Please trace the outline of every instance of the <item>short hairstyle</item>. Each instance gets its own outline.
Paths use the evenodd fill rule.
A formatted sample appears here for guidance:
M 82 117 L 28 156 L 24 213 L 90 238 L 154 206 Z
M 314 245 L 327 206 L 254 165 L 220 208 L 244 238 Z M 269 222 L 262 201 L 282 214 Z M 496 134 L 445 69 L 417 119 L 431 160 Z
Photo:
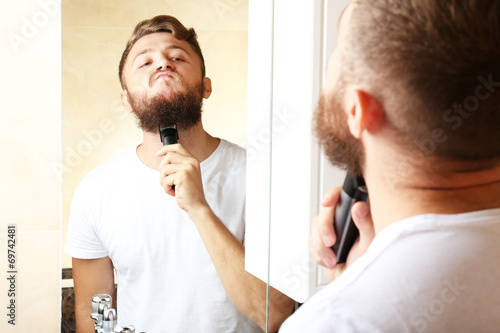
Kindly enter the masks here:
M 496 0 L 354 0 L 350 24 L 346 29 L 345 47 L 340 50 L 343 61 L 341 76 L 344 83 L 363 83 L 385 108 L 388 123 L 396 132 L 405 144 L 404 148 L 419 149 L 428 155 L 459 160 L 499 159 L 500 155 L 500 1 Z
M 123 69 L 129 53 L 136 42 L 141 38 L 147 35 L 155 33 L 166 32 L 171 33 L 176 38 L 187 42 L 193 49 L 200 59 L 201 64 L 202 78 L 205 77 L 205 64 L 202 52 L 197 40 L 197 34 L 193 28 L 188 29 L 178 20 L 175 17 L 167 15 L 159 15 L 150 19 L 144 20 L 137 24 L 123 52 L 119 65 L 119 77 L 122 88 L 126 89 L 125 80 L 123 76 Z

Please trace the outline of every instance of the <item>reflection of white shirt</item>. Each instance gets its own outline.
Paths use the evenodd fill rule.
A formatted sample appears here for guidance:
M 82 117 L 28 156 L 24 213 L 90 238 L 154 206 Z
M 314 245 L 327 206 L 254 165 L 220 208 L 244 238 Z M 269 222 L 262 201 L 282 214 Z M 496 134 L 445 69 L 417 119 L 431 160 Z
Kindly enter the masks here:
M 498 332 L 500 328 L 500 208 L 456 215 L 422 215 L 406 219 L 389 226 L 377 235 L 365 255 L 348 268 L 340 277 L 313 296 L 281 326 L 280 333 L 297 332 L 485 332 Z
M 159 172 L 149 168 L 140 161 L 134 147 L 89 173 L 76 190 L 72 202 L 68 234 L 65 252 L 74 257 L 88 259 L 109 256 L 116 268 L 118 284 L 117 307 L 118 324 L 134 325 L 137 332 L 261 332 L 260 328 L 240 313 L 229 299 L 197 230 L 187 213 L 179 208 L 174 198 L 165 193 L 159 182 Z M 201 165 L 203 185 L 207 201 L 214 212 L 240 242 L 244 239 L 245 179 L 245 150 L 226 141 L 222 140 L 217 149 Z

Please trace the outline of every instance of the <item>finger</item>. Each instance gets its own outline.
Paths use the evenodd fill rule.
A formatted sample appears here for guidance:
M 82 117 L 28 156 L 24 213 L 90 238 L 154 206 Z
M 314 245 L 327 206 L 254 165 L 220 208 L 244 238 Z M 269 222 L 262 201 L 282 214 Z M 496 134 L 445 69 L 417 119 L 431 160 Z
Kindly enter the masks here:
M 159 170 L 160 174 L 160 182 L 163 187 L 164 178 L 170 177 L 171 180 L 174 175 L 175 184 L 169 184 L 177 186 L 189 184 L 188 188 L 193 189 L 197 189 L 201 192 L 203 192 L 203 188 L 201 178 L 200 169 L 195 165 L 187 163 L 183 163 L 181 164 L 168 164 L 163 167 Z
M 359 246 L 359 251 L 362 253 L 366 252 L 367 248 L 375 237 L 375 231 L 369 204 L 362 201 L 359 201 L 354 204 L 352 208 L 351 213 L 353 220 L 360 233 Z
M 332 188 L 327 192 L 323 198 L 321 207 L 318 216 L 313 223 L 316 223 L 314 229 L 316 233 L 316 237 L 320 237 L 324 246 L 329 248 L 334 245 L 336 240 L 336 236 L 334 230 L 334 212 L 340 196 L 341 187 L 337 186 Z
M 311 254 L 316 263 L 324 267 L 330 268 L 334 268 L 336 261 L 336 257 L 330 247 L 324 246 L 322 242 L 315 241 L 313 237 L 309 237 L 309 245 Z
M 169 164 L 178 164 L 178 165 L 182 164 L 186 165 L 189 164 L 196 167 L 200 164 L 199 163 L 197 159 L 189 155 L 185 155 L 179 152 L 168 152 L 165 156 L 160 163 L 159 167 L 160 169 Z
M 165 155 L 170 152 L 174 152 L 183 155 L 191 157 L 193 157 L 191 153 L 179 143 L 175 144 L 165 145 L 155 153 L 157 156 L 161 156 Z
M 345 270 L 346 266 L 345 264 L 337 264 L 334 269 L 324 268 L 323 270 L 326 277 L 329 282 L 331 282 L 334 280 Z
M 178 146 L 180 146 L 180 144 L 172 144 L 168 145 L 163 145 L 156 153 L 157 156 L 163 156 L 167 154 L 169 152 L 174 152 L 178 150 Z
M 164 168 L 166 165 L 171 164 L 177 164 L 182 163 L 182 156 L 175 152 L 170 151 L 166 153 L 160 163 L 159 168 L 160 169 Z
M 175 183 L 175 179 L 174 175 L 168 175 L 170 176 L 163 177 L 160 182 L 161 185 L 164 189 L 166 193 L 172 196 L 175 196 L 175 191 L 174 187 Z
M 334 207 L 323 207 L 320 211 L 315 222 L 315 235 L 318 242 L 324 246 L 329 248 L 335 244 L 336 238 L 334 227 Z
M 164 181 L 163 180 L 164 178 L 177 172 L 179 167 L 178 165 L 174 164 L 169 164 L 162 166 L 159 171 L 160 173 L 160 183 Z
M 337 204 L 337 203 L 339 199 L 342 186 L 336 186 L 327 191 L 322 200 L 321 205 L 324 207 L 331 207 Z
M 335 268 L 336 257 L 331 247 L 334 245 L 336 238 L 333 225 L 334 212 L 340 193 L 340 187 L 334 187 L 327 192 L 324 197 L 322 203 L 318 216 L 313 219 L 311 234 L 309 240 L 310 252 L 318 264 L 328 268 Z

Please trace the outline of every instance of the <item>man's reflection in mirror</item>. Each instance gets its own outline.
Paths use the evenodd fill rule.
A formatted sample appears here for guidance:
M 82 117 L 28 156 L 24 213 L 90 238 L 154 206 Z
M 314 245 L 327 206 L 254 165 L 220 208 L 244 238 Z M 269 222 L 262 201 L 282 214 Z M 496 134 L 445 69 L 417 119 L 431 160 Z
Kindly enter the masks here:
M 72 200 L 68 233 L 65 252 L 73 257 L 73 272 L 75 288 L 77 332 L 93 332 L 91 301 L 93 295 L 99 293 L 114 294 L 114 267 L 118 285 L 116 306 L 119 325 L 134 325 L 137 332 L 262 332 L 269 324 L 269 332 L 275 332 L 292 310 L 294 301 L 271 288 L 269 306 L 269 323 L 266 322 L 266 284 L 244 270 L 245 205 L 245 149 L 223 139 L 212 136 L 204 130 L 201 118 L 203 100 L 210 97 L 213 83 L 205 74 L 204 59 L 194 30 L 186 28 L 173 16 L 160 15 L 139 23 L 127 44 L 119 65 L 119 78 L 123 89 L 121 97 L 124 108 L 134 114 L 143 133 L 143 141 L 89 173 L 78 187 Z M 158 127 L 177 125 L 179 143 L 164 146 L 160 139 Z M 220 178 L 220 173 L 229 167 L 233 171 Z

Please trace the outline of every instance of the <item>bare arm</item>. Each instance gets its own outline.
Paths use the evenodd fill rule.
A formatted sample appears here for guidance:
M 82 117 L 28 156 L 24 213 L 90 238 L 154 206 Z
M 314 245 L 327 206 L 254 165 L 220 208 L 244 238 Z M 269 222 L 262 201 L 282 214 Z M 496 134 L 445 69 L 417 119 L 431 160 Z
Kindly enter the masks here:
M 160 165 L 161 183 L 167 193 L 175 196 L 179 207 L 187 212 L 195 224 L 207 249 L 219 277 L 229 297 L 238 310 L 266 331 L 266 307 L 267 303 L 266 290 L 266 283 L 247 272 L 244 267 L 245 251 L 244 247 L 217 217 L 210 208 L 205 199 L 201 177 L 199 162 L 185 149 L 180 145 L 171 145 L 162 147 L 161 154 L 169 152 Z M 276 332 L 283 322 L 292 312 L 294 301 L 276 290 L 271 289 L 269 304 L 269 332 Z M 175 184 L 175 190 L 171 187 Z
M 191 217 L 195 223 L 226 291 L 233 304 L 245 315 L 266 331 L 266 305 L 267 299 L 266 294 L 267 284 L 246 271 L 244 267 L 245 250 L 243 246 L 214 214 L 208 207 L 207 209 L 193 212 Z M 276 332 L 284 321 L 292 312 L 294 301 L 274 288 L 270 288 L 269 303 L 269 332 Z
M 113 302 L 115 302 L 114 296 L 114 281 L 113 266 L 109 257 L 95 259 L 81 259 L 73 258 L 72 261 L 74 286 L 75 300 L 75 307 L 76 329 L 78 333 L 94 333 L 94 321 L 90 317 L 92 310 L 91 302 L 94 295 L 100 293 L 105 293 L 113 296 Z

